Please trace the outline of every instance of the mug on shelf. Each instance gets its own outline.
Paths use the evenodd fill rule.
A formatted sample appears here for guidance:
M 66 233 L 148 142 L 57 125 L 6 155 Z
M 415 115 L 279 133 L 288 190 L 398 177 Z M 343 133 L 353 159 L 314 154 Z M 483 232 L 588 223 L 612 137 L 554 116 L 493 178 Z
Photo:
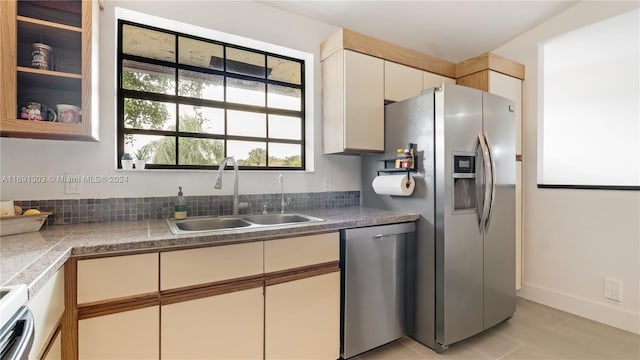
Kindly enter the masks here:
M 28 102 L 25 106 L 20 107 L 20 118 L 26 120 L 51 121 L 57 121 L 57 116 L 56 112 L 52 109 L 45 106 L 37 102 Z
M 81 108 L 76 106 L 68 104 L 56 104 L 57 112 L 57 116 L 58 122 L 67 123 L 76 123 L 80 122 Z
M 41 43 L 32 43 L 32 58 L 31 67 L 46 70 L 50 70 L 51 60 L 51 52 L 52 48 L 48 45 Z

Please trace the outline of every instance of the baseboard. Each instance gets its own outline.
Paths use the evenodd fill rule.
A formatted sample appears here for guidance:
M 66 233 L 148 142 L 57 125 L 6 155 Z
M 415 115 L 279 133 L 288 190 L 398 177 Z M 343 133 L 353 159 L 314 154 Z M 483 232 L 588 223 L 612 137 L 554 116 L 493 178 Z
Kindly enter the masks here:
M 522 287 L 516 294 L 523 298 L 564 311 L 599 322 L 640 335 L 640 314 L 617 306 L 598 302 L 559 291 L 547 288 L 529 283 L 523 282 Z

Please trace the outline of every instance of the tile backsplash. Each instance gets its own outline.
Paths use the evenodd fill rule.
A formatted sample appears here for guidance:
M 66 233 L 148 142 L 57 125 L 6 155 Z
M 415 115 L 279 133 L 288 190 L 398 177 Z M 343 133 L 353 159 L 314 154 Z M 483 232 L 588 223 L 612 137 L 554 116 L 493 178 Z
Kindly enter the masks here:
M 40 200 L 17 200 L 13 202 L 25 210 L 31 208 L 54 213 L 47 220 L 47 224 L 67 224 L 129 221 L 167 218 L 173 216 L 175 196 L 163 197 L 86 199 Z M 286 202 L 288 199 L 287 212 L 301 211 L 311 209 L 348 207 L 360 205 L 360 191 L 344 191 L 342 192 L 293 193 L 284 193 Z M 215 215 L 230 215 L 232 211 L 233 197 L 229 195 L 218 196 L 210 195 L 203 196 L 185 196 L 187 207 L 188 216 Z M 257 194 L 239 195 L 240 203 L 247 203 L 246 207 L 241 208 L 240 213 L 261 213 L 265 204 L 270 213 L 280 211 L 281 193 L 272 194 Z

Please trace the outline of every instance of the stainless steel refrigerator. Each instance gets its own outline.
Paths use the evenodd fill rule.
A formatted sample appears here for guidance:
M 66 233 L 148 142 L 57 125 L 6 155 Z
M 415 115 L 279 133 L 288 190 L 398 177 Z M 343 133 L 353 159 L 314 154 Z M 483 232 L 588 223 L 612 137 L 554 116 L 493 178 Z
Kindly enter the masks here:
M 385 109 L 385 155 L 363 156 L 362 177 L 362 202 L 364 206 L 392 210 L 417 212 L 422 215 L 417 223 L 415 248 L 407 252 L 415 256 L 409 259 L 413 264 L 408 281 L 412 284 L 410 297 L 414 300 L 407 319 L 406 332 L 415 339 L 439 352 L 452 344 L 476 334 L 511 317 L 515 310 L 515 112 L 513 101 L 468 87 L 443 84 L 416 97 L 387 105 Z M 370 185 L 381 168 L 392 163 L 387 160 L 396 156 L 396 149 L 407 147 L 409 143 L 416 144 L 417 171 L 409 174 L 416 180 L 414 193 L 407 197 L 376 194 Z

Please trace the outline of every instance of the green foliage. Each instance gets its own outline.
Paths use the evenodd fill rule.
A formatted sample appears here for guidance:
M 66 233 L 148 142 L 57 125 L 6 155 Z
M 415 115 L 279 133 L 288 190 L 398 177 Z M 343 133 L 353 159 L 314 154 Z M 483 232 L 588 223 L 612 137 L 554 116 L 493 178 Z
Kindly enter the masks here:
M 126 99 L 125 104 L 124 123 L 127 128 L 158 130 L 164 129 L 175 130 L 176 125 L 164 126 L 171 113 L 163 103 L 136 99 Z M 177 164 L 184 165 L 218 165 L 224 157 L 224 146 L 222 141 L 209 139 L 182 137 L 179 140 L 179 158 Z M 173 78 L 133 69 L 125 69 L 122 73 L 123 87 L 127 89 L 164 94 L 175 94 L 175 86 Z M 167 136 L 136 149 L 137 158 L 146 157 L 151 164 L 176 164 L 176 138 Z M 200 111 L 196 110 L 195 116 L 180 116 L 180 132 L 201 133 L 206 119 Z M 181 79 L 178 91 L 178 95 L 198 98 L 202 98 L 203 83 L 197 80 Z M 250 151 L 247 159 L 238 159 L 238 166 L 267 166 L 266 148 L 256 148 Z M 301 159 L 300 154 L 283 158 L 269 157 L 270 166 L 301 167 Z M 125 134 L 124 140 L 126 144 L 132 144 L 135 149 L 134 138 L 129 134 Z

